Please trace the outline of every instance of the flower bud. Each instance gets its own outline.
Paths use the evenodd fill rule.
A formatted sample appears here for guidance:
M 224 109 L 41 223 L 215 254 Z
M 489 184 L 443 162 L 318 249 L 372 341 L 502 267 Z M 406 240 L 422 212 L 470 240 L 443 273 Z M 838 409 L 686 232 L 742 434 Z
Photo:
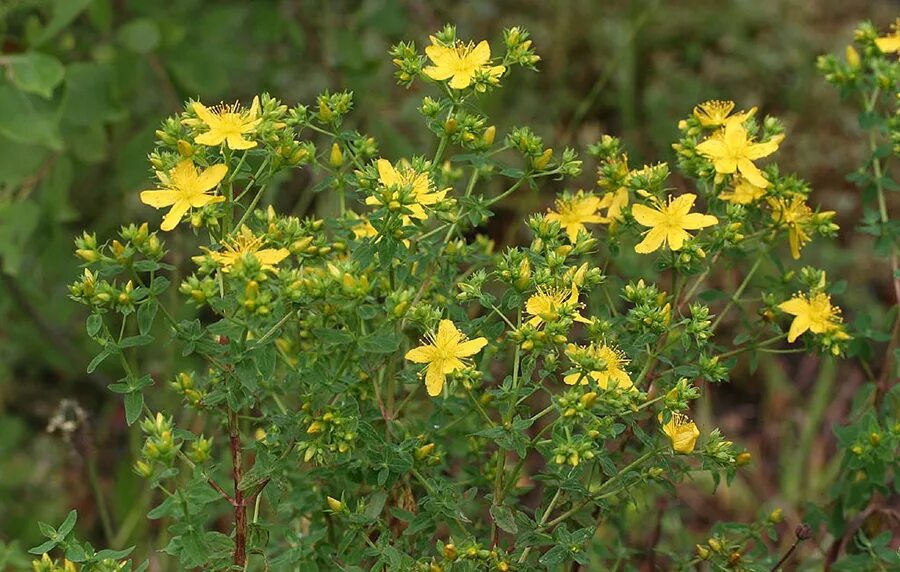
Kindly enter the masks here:
M 340 512 L 344 510 L 344 504 L 340 501 L 330 496 L 326 497 L 327 504 L 330 509 L 335 512 Z
M 538 170 L 542 170 L 546 168 L 550 161 L 553 155 L 553 151 L 552 148 L 547 148 L 541 155 L 533 159 L 533 164 L 534 168 Z
M 329 160 L 331 166 L 336 169 L 341 167 L 344 163 L 344 157 L 341 149 L 338 143 L 336 142 L 332 145 L 330 153 Z
M 496 128 L 493 124 L 485 129 L 483 136 L 483 142 L 488 146 L 492 145 L 494 141 L 496 134 Z

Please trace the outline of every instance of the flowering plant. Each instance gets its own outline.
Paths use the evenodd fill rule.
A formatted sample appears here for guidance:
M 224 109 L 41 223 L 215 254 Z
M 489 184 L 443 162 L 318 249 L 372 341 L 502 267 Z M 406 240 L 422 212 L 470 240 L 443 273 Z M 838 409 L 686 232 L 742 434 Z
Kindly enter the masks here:
M 163 122 L 150 161 L 159 184 L 139 195 L 142 203 L 164 211 L 162 221 L 127 225 L 108 242 L 86 233 L 75 241 L 84 272 L 71 286 L 71 297 L 91 308 L 86 331 L 102 348 L 87 368 L 116 367 L 124 376 L 109 389 L 122 395 L 128 424 L 138 423 L 145 439 L 133 469 L 149 482 L 158 504 L 147 516 L 164 524 L 164 551 L 183 569 L 505 570 L 560 569 L 566 565 L 615 569 L 641 549 L 631 542 L 629 528 L 694 475 L 728 483 L 753 456 L 712 425 L 710 396 L 739 360 L 768 352 L 818 352 L 830 359 L 845 354 L 851 341 L 824 271 L 795 262 L 814 238 L 835 234 L 834 213 L 810 206 L 810 186 L 770 161 L 786 136 L 781 121 L 724 101 L 702 102 L 679 125 L 676 182 L 666 162 L 635 167 L 619 140 L 606 134 L 581 156 L 573 149 L 555 150 L 527 127 L 513 127 L 502 136 L 480 105 L 518 68 L 533 69 L 539 61 L 525 29 L 506 29 L 498 56 L 485 41 L 463 41 L 449 25 L 432 36 L 423 56 L 412 42 L 392 47 L 399 85 L 428 84 L 419 111 L 437 142 L 427 155 L 385 157 L 377 140 L 352 128 L 353 93 L 323 93 L 314 104 L 289 106 L 264 93 L 247 106 L 188 103 L 182 113 Z M 653 548 L 675 570 L 708 561 L 717 569 L 769 569 L 780 557 L 769 543 L 778 536 L 781 513 L 767 506 L 757 522 L 739 528 L 717 527 L 697 548 L 671 537 Z M 99 552 L 71 536 L 74 515 L 36 551 L 35 570 L 133 569 L 127 553 Z M 480 233 L 499 206 L 519 194 L 559 186 L 554 206 L 525 220 L 528 238 L 498 241 Z M 282 197 L 332 199 L 330 215 L 303 218 L 279 212 Z M 292 170 L 303 172 L 307 182 L 301 190 L 284 183 Z M 62 564 L 45 553 L 59 547 Z M 174 348 L 181 358 L 160 359 Z

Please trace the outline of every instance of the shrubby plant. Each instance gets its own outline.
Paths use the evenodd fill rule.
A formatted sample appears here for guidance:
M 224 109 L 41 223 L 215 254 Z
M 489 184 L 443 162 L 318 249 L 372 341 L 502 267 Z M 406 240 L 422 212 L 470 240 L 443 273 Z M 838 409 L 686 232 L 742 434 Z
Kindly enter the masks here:
M 856 338 L 844 324 L 825 272 L 798 262 L 810 241 L 835 234 L 834 213 L 811 206 L 809 184 L 770 161 L 786 136 L 781 122 L 725 100 L 701 103 L 678 125 L 677 182 L 666 163 L 633 166 L 619 139 L 606 135 L 581 154 L 552 147 L 525 125 L 501 134 L 479 105 L 512 73 L 540 62 L 525 29 L 506 29 L 501 48 L 460 38 L 448 25 L 421 51 L 411 42 L 391 49 L 400 86 L 425 83 L 420 113 L 436 141 L 433 151 L 410 157 L 383 157 L 374 138 L 348 127 L 355 94 L 325 92 L 312 105 L 289 106 L 265 93 L 246 105 L 188 102 L 182 113 L 163 122 L 150 161 L 159 185 L 140 194 L 141 202 L 161 210 L 161 222 L 130 223 L 108 240 L 86 233 L 75 241 L 85 271 L 70 287 L 72 298 L 91 308 L 86 332 L 101 346 L 88 371 L 111 359 L 124 374 L 109 390 L 122 395 L 127 421 L 140 427 L 144 443 L 133 469 L 157 490 L 158 504 L 148 515 L 168 531 L 162 551 L 179 559 L 179 567 L 215 570 L 523 570 L 586 566 L 614 570 L 647 549 L 631 539 L 639 509 L 658 496 L 677 496 L 680 484 L 696 475 L 729 482 L 752 455 L 695 414 L 695 402 L 724 382 L 738 359 L 764 352 L 817 352 L 830 359 L 846 354 Z M 687 569 L 706 561 L 711 569 L 768 570 L 780 560 L 781 511 L 764 506 L 757 523 L 716 526 L 696 548 L 671 538 L 655 549 L 670 569 Z M 35 570 L 143 569 L 123 553 L 99 552 L 71 537 L 74 514 L 39 547 Z M 550 184 L 564 186 L 552 208 L 524 220 L 530 243 L 500 245 L 480 232 L 500 204 Z M 337 197 L 334 216 L 301 219 L 277 211 L 270 185 L 291 168 L 308 171 L 311 191 Z M 157 371 L 148 346 L 172 346 L 184 357 L 178 372 Z M 174 265 L 165 245 L 175 234 L 195 248 L 190 262 Z M 715 290 L 708 279 L 723 268 L 740 278 L 734 290 Z M 183 408 L 156 410 L 154 396 L 161 390 L 181 395 Z M 897 448 L 894 426 L 881 445 Z M 813 533 L 800 527 L 797 542 Z

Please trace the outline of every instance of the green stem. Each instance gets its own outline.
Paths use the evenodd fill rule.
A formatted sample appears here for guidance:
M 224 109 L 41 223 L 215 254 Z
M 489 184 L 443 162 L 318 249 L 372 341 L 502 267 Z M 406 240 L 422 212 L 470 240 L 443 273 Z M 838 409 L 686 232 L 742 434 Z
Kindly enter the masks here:
M 711 331 L 715 331 L 723 318 L 733 306 L 740 298 L 755 273 L 761 264 L 764 256 L 759 256 L 740 285 L 734 293 L 725 307 L 717 317 L 711 326 Z

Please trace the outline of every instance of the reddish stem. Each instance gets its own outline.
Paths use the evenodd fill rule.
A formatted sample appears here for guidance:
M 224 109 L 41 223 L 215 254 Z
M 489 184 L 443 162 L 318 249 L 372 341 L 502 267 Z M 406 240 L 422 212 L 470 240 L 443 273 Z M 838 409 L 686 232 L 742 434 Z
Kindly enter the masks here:
M 246 561 L 246 537 L 247 533 L 246 506 L 243 493 L 240 488 L 240 482 L 242 478 L 242 460 L 241 443 L 236 413 L 229 412 L 230 446 L 233 466 L 234 498 L 235 544 L 233 561 L 236 566 L 243 567 Z

